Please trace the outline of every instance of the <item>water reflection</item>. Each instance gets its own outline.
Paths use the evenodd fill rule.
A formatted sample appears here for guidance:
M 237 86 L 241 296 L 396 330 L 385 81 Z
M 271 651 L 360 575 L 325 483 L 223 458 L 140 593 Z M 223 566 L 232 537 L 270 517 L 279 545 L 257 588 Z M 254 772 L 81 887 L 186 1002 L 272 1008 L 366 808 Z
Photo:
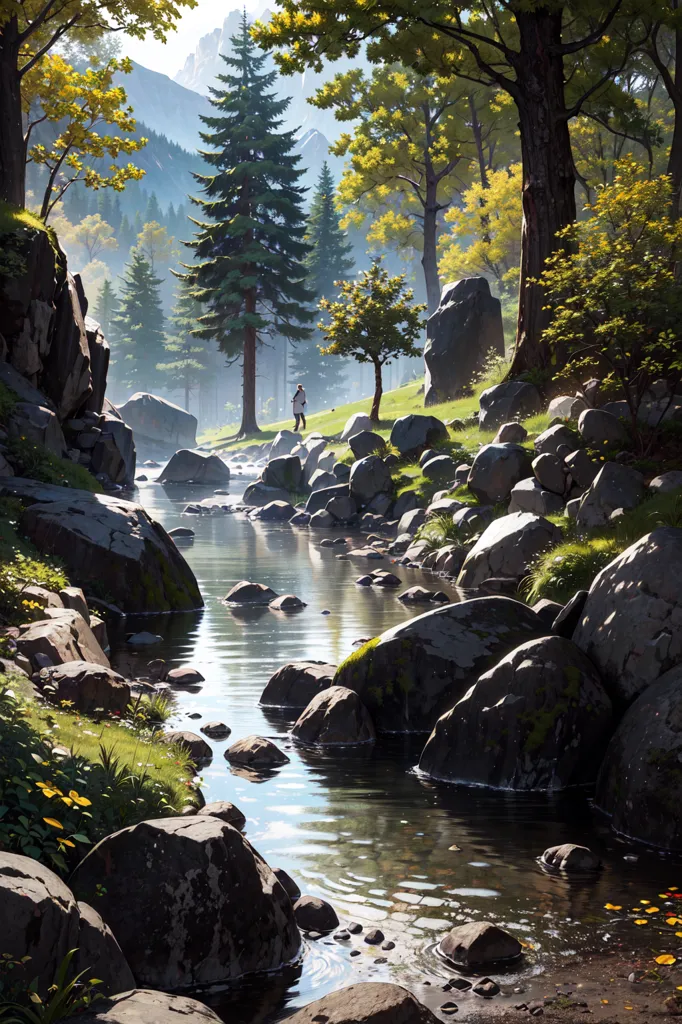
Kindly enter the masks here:
M 311 944 L 302 964 L 234 993 L 211 997 L 227 1020 L 241 998 L 260 1022 L 274 1018 L 286 1005 L 306 1003 L 345 981 L 449 975 L 433 951 L 437 939 L 451 924 L 478 919 L 494 920 L 513 931 L 529 947 L 520 974 L 534 971 L 577 950 L 588 954 L 627 940 L 630 948 L 650 948 L 664 923 L 637 930 L 624 916 L 605 911 L 607 901 L 629 908 L 641 897 L 656 896 L 662 885 L 680 884 L 677 866 L 653 852 L 635 853 L 611 834 L 583 795 L 518 795 L 434 784 L 414 772 L 422 743 L 413 737 L 384 739 L 375 749 L 327 754 L 293 745 L 288 738 L 292 717 L 257 704 L 268 677 L 285 662 L 307 658 L 336 663 L 353 651 L 353 644 L 412 616 L 391 590 L 355 587 L 363 566 L 335 558 L 339 549 L 319 547 L 320 535 L 283 526 L 249 521 L 242 515 L 183 517 L 184 504 L 206 495 L 168 493 L 149 483 L 139 497 L 167 528 L 188 524 L 197 532 L 192 546 L 183 550 L 198 578 L 207 605 L 202 613 L 143 619 L 142 627 L 164 635 L 163 643 L 140 652 L 126 649 L 124 633 L 139 627 L 131 618 L 115 641 L 115 663 L 133 673 L 153 657 L 196 666 L 206 678 L 199 692 L 178 691 L 178 725 L 198 730 L 188 714 L 225 721 L 233 731 L 229 740 L 210 740 L 215 760 L 202 773 L 207 800 L 226 799 L 235 802 L 247 816 L 246 836 L 272 865 L 284 867 L 305 891 L 332 900 L 341 917 L 380 926 L 397 948 L 386 954 L 387 964 L 376 964 L 377 952 L 359 942 L 342 945 L 329 939 Z M 605 868 L 596 878 L 572 880 L 543 872 L 536 859 L 546 847 L 570 841 L 590 845 L 603 859 Z M 284 616 L 263 608 L 236 613 L 220 602 L 230 588 L 243 578 L 264 583 L 280 594 L 294 593 L 308 604 L 297 616 Z M 252 732 L 270 737 L 289 755 L 290 763 L 268 776 L 228 765 L 222 755 L 228 744 Z M 386 561 L 382 564 L 398 574 L 407 586 L 424 583 L 423 575 Z M 352 945 L 363 954 L 350 958 Z

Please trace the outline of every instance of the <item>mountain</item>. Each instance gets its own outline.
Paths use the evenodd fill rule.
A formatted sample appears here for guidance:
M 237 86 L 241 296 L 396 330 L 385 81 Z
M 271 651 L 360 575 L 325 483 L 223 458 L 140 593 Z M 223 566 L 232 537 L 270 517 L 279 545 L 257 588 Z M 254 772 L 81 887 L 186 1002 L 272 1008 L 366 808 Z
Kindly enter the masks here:
M 181 85 L 167 76 L 133 62 L 133 71 L 129 74 L 116 74 L 115 84 L 125 89 L 129 104 L 133 107 L 135 118 L 156 133 L 165 137 L 189 152 L 195 152 L 201 145 L 199 135 L 201 128 L 200 116 L 208 114 L 210 107 L 207 97 Z M 139 134 L 149 134 L 144 130 Z

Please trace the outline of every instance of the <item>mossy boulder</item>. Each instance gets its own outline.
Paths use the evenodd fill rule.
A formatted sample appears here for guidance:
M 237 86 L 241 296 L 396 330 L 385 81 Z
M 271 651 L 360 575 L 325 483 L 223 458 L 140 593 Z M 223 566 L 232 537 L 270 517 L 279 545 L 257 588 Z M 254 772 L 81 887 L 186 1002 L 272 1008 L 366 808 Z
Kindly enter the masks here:
M 512 649 L 547 632 L 539 619 L 526 605 L 508 598 L 493 596 L 456 603 L 428 612 L 390 629 L 361 647 L 340 665 L 334 679 L 334 686 L 344 686 L 358 693 L 369 712 L 378 732 L 430 732 L 440 716 L 453 707 L 480 675 Z
M 612 710 L 610 701 L 591 662 L 571 641 L 553 635 L 522 644 L 480 677 L 459 702 L 438 721 L 422 753 L 419 769 L 431 778 L 512 790 L 557 790 L 595 782 L 604 745 L 612 727 Z

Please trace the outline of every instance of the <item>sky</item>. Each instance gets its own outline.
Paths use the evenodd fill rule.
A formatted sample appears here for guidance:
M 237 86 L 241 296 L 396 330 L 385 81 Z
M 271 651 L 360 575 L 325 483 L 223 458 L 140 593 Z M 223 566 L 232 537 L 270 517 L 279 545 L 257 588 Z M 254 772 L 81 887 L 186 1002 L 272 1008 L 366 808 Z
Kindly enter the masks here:
M 126 37 L 123 42 L 123 53 L 138 63 L 153 70 L 167 75 L 172 78 L 182 67 L 188 54 L 194 51 L 200 38 L 221 25 L 231 10 L 245 7 L 248 14 L 257 15 L 265 8 L 264 0 L 242 0 L 232 3 L 221 0 L 198 0 L 197 6 L 191 10 L 187 10 L 178 23 L 177 31 L 170 33 L 166 44 L 162 44 L 151 37 L 141 40 Z

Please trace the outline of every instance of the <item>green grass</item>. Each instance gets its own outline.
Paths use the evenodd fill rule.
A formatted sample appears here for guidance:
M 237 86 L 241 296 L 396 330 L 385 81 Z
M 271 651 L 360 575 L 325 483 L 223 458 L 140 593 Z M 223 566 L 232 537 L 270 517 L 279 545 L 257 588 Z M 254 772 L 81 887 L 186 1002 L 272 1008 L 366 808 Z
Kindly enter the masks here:
M 62 459 L 43 447 L 35 444 L 22 437 L 10 439 L 7 444 L 8 461 L 12 464 L 17 474 L 44 483 L 71 487 L 96 493 L 102 493 L 102 486 L 86 468 L 68 459 Z
M 16 208 L 0 200 L 0 235 L 9 233 L 23 227 L 31 228 L 45 232 L 47 227 L 40 218 L 29 210 Z

